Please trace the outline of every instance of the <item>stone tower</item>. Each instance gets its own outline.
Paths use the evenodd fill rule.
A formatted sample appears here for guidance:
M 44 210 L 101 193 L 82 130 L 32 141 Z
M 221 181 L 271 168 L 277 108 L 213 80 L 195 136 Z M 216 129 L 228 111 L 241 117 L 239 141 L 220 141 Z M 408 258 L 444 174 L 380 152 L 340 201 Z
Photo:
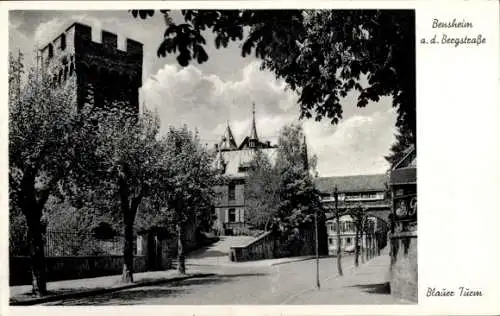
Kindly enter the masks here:
M 139 42 L 126 38 L 126 46 L 123 50 L 118 48 L 118 35 L 102 30 L 101 44 L 92 39 L 92 30 L 89 26 L 78 23 L 73 23 L 62 33 L 41 49 L 43 71 L 56 87 L 73 82 L 75 102 L 77 110 L 86 104 L 99 108 L 111 106 L 123 108 L 136 115 L 139 111 L 139 89 L 142 84 L 143 45 Z

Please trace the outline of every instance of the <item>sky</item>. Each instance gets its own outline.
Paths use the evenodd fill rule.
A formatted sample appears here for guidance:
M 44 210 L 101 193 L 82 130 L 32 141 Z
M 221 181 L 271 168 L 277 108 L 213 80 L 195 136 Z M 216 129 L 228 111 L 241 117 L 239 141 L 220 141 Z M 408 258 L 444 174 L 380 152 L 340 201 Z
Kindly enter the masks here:
M 210 146 L 220 139 L 228 121 L 238 144 L 250 131 L 252 103 L 255 103 L 257 131 L 260 138 L 276 143 L 280 128 L 289 123 L 301 123 L 304 129 L 310 153 L 318 156 L 317 170 L 320 176 L 334 176 L 381 173 L 387 171 L 388 165 L 384 158 L 394 140 L 396 114 L 390 97 L 384 97 L 377 103 L 370 103 L 364 108 L 355 107 L 357 94 L 353 92 L 343 99 L 343 119 L 335 126 L 326 120 L 317 122 L 312 119 L 299 121 L 299 107 L 296 93 L 287 89 L 284 82 L 276 79 L 273 73 L 260 70 L 260 61 L 252 56 L 241 57 L 240 43 L 231 43 L 227 48 L 219 50 L 215 48 L 213 34 L 205 33 L 209 60 L 201 65 L 194 61 L 187 67 L 179 66 L 174 55 L 159 58 L 156 53 L 166 27 L 163 18 L 159 13 L 147 20 L 135 19 L 126 11 L 11 11 L 9 15 L 9 51 L 16 54 L 19 49 L 24 53 L 26 69 L 32 64 L 35 48 L 49 42 L 76 20 L 93 27 L 93 41 L 100 42 L 100 33 L 102 29 L 118 34 L 119 46 L 127 37 L 144 43 L 143 83 L 140 93 L 140 102 L 160 115 L 162 131 L 167 131 L 169 126 L 179 126 L 186 124 L 189 128 L 198 130 L 202 139 Z M 178 22 L 181 17 L 180 12 L 173 12 L 173 22 Z

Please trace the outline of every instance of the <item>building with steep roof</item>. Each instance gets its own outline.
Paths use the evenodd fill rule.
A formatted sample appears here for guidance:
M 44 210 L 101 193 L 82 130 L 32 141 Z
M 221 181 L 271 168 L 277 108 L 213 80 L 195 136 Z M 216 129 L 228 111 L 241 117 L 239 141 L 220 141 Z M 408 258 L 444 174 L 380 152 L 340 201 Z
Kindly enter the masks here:
M 242 141 L 238 146 L 236 142 L 228 121 L 224 134 L 219 143 L 215 145 L 216 155 L 214 165 L 227 180 L 227 183 L 216 187 L 219 197 L 215 210 L 216 220 L 214 226 L 215 230 L 221 234 L 247 234 L 251 228 L 245 222 L 245 182 L 251 163 L 258 149 L 267 157 L 273 166 L 276 162 L 278 153 L 278 149 L 277 145 L 272 145 L 270 141 L 266 141 L 258 137 L 255 113 L 255 106 L 253 106 L 252 113 L 252 118 L 250 126 L 250 133 Z M 305 150 L 307 153 L 307 146 Z

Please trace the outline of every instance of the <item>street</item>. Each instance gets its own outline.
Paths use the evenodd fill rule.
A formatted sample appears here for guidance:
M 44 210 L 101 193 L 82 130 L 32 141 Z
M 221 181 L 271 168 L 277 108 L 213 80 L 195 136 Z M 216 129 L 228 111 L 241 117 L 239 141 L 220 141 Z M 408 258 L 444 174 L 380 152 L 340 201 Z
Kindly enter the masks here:
M 371 259 L 381 261 L 382 270 L 378 267 L 376 272 L 365 272 L 360 279 L 350 276 L 353 268 L 353 257 L 347 257 L 343 258 L 344 277 L 338 279 L 335 258 L 320 258 L 320 278 L 322 285 L 320 292 L 315 288 L 315 260 L 308 260 L 271 266 L 188 266 L 189 271 L 214 273 L 216 275 L 200 278 L 195 278 L 168 284 L 141 287 L 97 296 L 54 302 L 49 305 L 127 305 L 131 304 L 152 305 L 222 305 L 227 304 L 236 305 L 270 304 L 274 305 L 285 304 L 368 304 L 372 303 L 387 304 L 394 304 L 395 300 L 384 289 L 383 283 L 384 273 L 379 273 L 387 267 L 385 256 Z M 363 268 L 368 263 L 359 267 L 357 271 Z M 346 288 L 339 292 L 339 286 Z M 337 295 L 341 300 L 335 301 Z M 351 294 L 346 297 L 346 292 Z

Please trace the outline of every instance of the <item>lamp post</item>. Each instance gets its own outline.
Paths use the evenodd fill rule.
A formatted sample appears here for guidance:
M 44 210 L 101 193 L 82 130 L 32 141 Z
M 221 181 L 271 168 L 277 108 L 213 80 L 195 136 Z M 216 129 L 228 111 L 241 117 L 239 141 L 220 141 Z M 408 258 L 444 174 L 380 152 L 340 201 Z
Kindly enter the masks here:
M 336 221 L 337 227 L 336 232 L 337 230 L 337 267 L 339 276 L 343 275 L 341 263 L 341 247 L 340 240 L 341 242 L 340 235 L 340 217 L 338 207 L 338 190 L 336 186 L 335 187 L 334 191 L 335 211 Z

